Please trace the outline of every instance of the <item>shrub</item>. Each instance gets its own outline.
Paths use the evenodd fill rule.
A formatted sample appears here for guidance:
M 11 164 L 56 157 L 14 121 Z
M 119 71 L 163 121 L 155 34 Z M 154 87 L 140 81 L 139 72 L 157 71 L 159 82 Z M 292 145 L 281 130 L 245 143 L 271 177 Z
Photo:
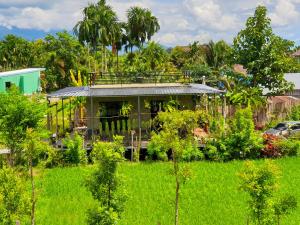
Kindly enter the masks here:
M 287 119 L 290 120 L 299 121 L 300 119 L 300 105 L 292 107 L 290 114 L 289 114 Z
M 224 161 L 235 159 L 243 159 L 256 158 L 260 156 L 260 153 L 263 148 L 263 139 L 259 133 L 254 129 L 254 125 L 252 112 L 250 108 L 247 108 L 238 110 L 235 114 L 234 118 L 230 123 L 225 133 L 221 131 L 214 139 L 210 141 L 205 149 L 206 155 L 213 158 L 213 160 L 220 159 Z M 211 147 L 213 146 L 216 147 L 216 149 Z M 215 153 L 217 149 L 218 154 Z
M 87 158 L 86 153 L 83 147 L 83 139 L 79 134 L 75 133 L 73 139 L 68 134 L 64 141 L 65 146 L 66 144 L 67 149 L 65 153 L 65 162 L 69 164 L 75 164 L 77 165 L 81 163 L 81 164 L 85 164 L 87 162 Z
M 23 181 L 20 177 L 12 168 L 5 168 L 0 169 L 0 224 L 5 225 L 11 225 L 16 223 L 16 220 L 22 220 L 24 216 L 30 215 L 30 201 L 26 193 L 26 188 Z
M 299 140 L 287 139 L 282 139 L 275 143 L 275 145 L 280 151 L 282 156 L 297 156 L 298 152 L 300 152 L 300 142 Z
M 261 152 L 261 155 L 264 157 L 272 157 L 272 158 L 276 157 L 280 157 L 281 155 L 280 149 L 276 144 L 276 142 L 278 142 L 280 138 L 277 136 L 266 134 L 262 137 L 264 138 L 264 142 L 265 146 Z
M 46 160 L 42 162 L 42 163 L 45 168 L 52 168 L 57 166 L 64 165 L 64 156 L 63 151 L 55 149 L 49 146 L 47 149 L 46 154 Z
M 273 157 L 292 156 L 296 156 L 300 150 L 300 140 L 289 138 L 288 139 L 282 138 L 272 135 L 264 135 L 265 145 L 264 149 L 262 151 L 262 156 L 266 157 L 270 157 L 275 158 Z

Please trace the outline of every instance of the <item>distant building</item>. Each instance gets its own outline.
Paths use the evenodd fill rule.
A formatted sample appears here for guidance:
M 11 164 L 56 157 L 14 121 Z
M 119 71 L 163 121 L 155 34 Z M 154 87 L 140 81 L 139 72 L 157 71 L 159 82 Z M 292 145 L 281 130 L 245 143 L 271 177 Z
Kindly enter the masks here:
M 23 94 L 31 94 L 36 93 L 41 91 L 40 72 L 44 70 L 43 68 L 29 68 L 27 69 L 16 70 L 14 71 L 0 72 L 0 92 L 5 92 L 13 85 L 17 86 Z
M 298 50 L 292 54 L 292 58 L 293 56 L 300 64 L 300 49 Z
M 285 79 L 289 82 L 290 82 L 294 84 L 294 88 L 293 91 L 290 92 L 285 95 L 297 97 L 299 98 L 300 96 L 300 73 L 286 73 L 285 75 Z M 300 60 L 300 57 L 299 58 Z

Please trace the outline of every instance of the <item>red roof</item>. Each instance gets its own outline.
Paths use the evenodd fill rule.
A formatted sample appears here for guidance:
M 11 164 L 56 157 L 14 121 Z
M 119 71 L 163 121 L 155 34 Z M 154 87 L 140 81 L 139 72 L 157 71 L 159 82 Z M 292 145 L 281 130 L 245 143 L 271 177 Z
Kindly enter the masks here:
M 300 57 L 300 49 L 298 50 L 291 55 L 294 57 Z

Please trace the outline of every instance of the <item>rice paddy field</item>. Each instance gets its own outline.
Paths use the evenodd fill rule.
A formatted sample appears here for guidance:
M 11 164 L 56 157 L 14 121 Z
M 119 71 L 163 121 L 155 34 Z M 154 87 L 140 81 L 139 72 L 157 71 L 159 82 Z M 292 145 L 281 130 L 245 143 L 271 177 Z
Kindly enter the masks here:
M 189 164 L 193 170 L 193 178 L 182 187 L 180 205 L 180 225 L 237 225 L 246 224 L 247 208 L 248 195 L 239 190 L 239 179 L 236 174 L 243 168 L 243 162 L 236 161 L 228 163 L 220 163 L 198 162 Z M 168 225 L 173 224 L 174 180 L 170 173 L 172 166 L 168 163 L 124 163 L 119 166 L 119 174 L 124 175 L 128 197 L 124 214 L 120 224 L 125 225 Z M 93 167 L 75 167 L 71 168 L 57 168 L 45 171 L 37 177 L 38 192 L 37 213 L 37 224 L 58 225 L 81 225 L 85 224 L 85 211 L 95 203 L 90 194 L 86 189 L 83 184 L 85 177 L 92 171 Z M 299 204 L 300 202 L 300 157 L 275 160 L 282 172 L 280 188 L 282 193 L 290 193 L 296 196 Z M 292 214 L 287 216 L 282 220 L 282 224 L 287 225 L 300 225 L 300 206 Z

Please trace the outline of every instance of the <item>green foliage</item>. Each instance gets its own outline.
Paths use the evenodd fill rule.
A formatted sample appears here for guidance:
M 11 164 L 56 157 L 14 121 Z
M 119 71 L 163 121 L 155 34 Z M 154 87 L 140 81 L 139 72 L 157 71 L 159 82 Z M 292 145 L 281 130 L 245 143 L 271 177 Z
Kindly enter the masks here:
M 10 160 L 10 164 L 20 163 L 21 156 L 22 144 L 26 137 L 26 131 L 29 127 L 33 129 L 38 128 L 43 118 L 46 111 L 46 105 L 40 102 L 39 98 L 35 96 L 29 97 L 23 95 L 14 87 L 7 93 L 0 93 L 0 135 L 3 142 L 12 152 Z
M 193 179 L 186 183 L 180 192 L 181 198 L 180 207 L 181 219 L 181 224 L 185 224 L 192 225 L 201 223 L 207 225 L 217 225 L 221 224 L 230 225 L 246 225 L 247 205 L 247 193 L 238 190 L 239 178 L 235 175 L 240 171 L 243 166 L 243 161 L 236 160 L 227 163 L 211 162 L 204 161 L 187 163 L 193 172 Z M 172 164 L 168 163 L 135 163 L 125 162 L 118 165 L 118 173 L 126 178 L 123 185 L 126 185 L 126 191 L 129 197 L 125 204 L 125 210 L 119 223 L 123 225 L 158 224 L 171 224 L 173 219 L 173 208 L 169 207 L 172 202 L 174 193 L 174 178 L 171 173 L 165 172 L 172 170 Z M 82 184 L 87 174 L 96 169 L 92 166 L 86 167 L 72 167 L 56 168 L 49 170 L 44 170 L 43 174 L 36 177 L 39 196 L 37 207 L 37 224 L 47 224 L 64 225 L 68 224 L 77 225 L 82 225 L 86 224 L 86 209 L 93 208 L 94 202 L 90 193 Z M 288 158 L 277 159 L 276 162 L 282 170 L 282 177 L 280 180 L 281 193 L 288 193 L 292 194 L 300 201 L 299 157 L 286 157 Z M 286 225 L 299 225 L 300 217 L 300 206 L 291 213 L 281 217 L 281 224 Z M 260 159 L 257 163 L 261 163 Z
M 23 38 L 12 35 L 8 35 L 4 37 L 4 39 L 0 41 L 0 71 L 3 70 L 5 71 L 8 70 L 20 68 L 33 67 L 36 55 L 34 54 L 33 49 L 33 43 L 28 41 Z
M 232 92 L 229 92 L 225 95 L 229 98 L 230 103 L 232 103 L 232 104 L 240 107 L 243 106 L 252 107 L 253 109 L 257 108 L 266 104 L 266 99 L 263 95 L 261 90 L 258 88 L 247 88 L 240 86 L 236 86 Z
M 45 149 L 46 155 L 46 160 L 42 161 L 43 166 L 46 168 L 53 168 L 64 165 L 65 164 L 64 155 L 62 151 L 54 148 L 50 146 L 47 146 L 47 149 Z
M 125 116 L 129 116 L 129 115 L 133 109 L 133 105 L 129 103 L 125 102 L 122 104 L 122 106 L 120 110 L 120 115 Z
M 273 220 L 272 216 L 274 212 L 272 207 L 272 203 L 271 199 L 273 196 L 278 184 L 278 168 L 270 161 L 269 161 L 260 166 L 256 166 L 253 162 L 246 162 L 244 170 L 239 174 L 241 181 L 241 189 L 250 194 L 250 198 L 249 203 L 249 209 L 251 220 L 254 224 L 263 225 L 272 224 Z
M 290 113 L 289 114 L 287 119 L 289 120 L 298 121 L 300 120 L 300 105 L 296 105 L 298 106 L 293 106 Z
M 57 88 L 61 88 L 69 86 L 72 86 L 72 80 L 70 75 L 69 77 L 69 70 L 81 71 L 83 75 L 87 76 L 86 69 L 87 52 L 85 48 L 82 47 L 77 39 L 65 31 L 63 32 L 58 32 L 55 36 L 48 34 L 45 38 L 45 52 L 47 52 L 47 56 L 45 64 L 46 72 L 45 70 L 46 75 L 45 86 L 47 90 L 52 90 Z M 85 80 L 85 78 L 82 79 Z
M 277 224 L 280 224 L 280 220 L 282 216 L 287 215 L 291 213 L 291 211 L 295 210 L 297 207 L 297 200 L 294 196 L 290 195 L 285 195 L 276 200 L 275 204 L 274 205 L 275 215 L 277 218 Z
M 94 225 L 97 224 L 104 224 L 111 225 L 115 224 L 120 218 L 123 211 L 124 204 L 126 197 L 122 187 L 122 181 L 116 173 L 118 162 L 120 162 L 124 159 L 123 156 L 125 150 L 123 146 L 123 137 L 119 136 L 114 136 L 114 142 L 98 142 L 94 144 L 93 153 L 93 161 L 98 164 L 97 168 L 87 180 L 86 183 L 87 188 L 91 191 L 93 198 L 99 202 L 99 206 L 93 209 L 89 209 L 87 214 L 88 218 L 88 224 Z
M 104 207 L 94 207 L 96 208 L 88 209 L 87 214 L 87 224 L 92 225 L 113 225 L 118 223 L 119 219 L 118 213 L 117 213 L 111 208 L 108 209 L 108 210 Z
M 168 151 L 172 149 L 175 151 L 179 161 L 181 160 L 188 161 L 194 159 L 198 160 L 202 159 L 202 154 L 197 147 L 197 143 L 193 136 L 192 132 L 194 128 L 196 128 L 198 120 L 202 116 L 201 112 L 195 112 L 187 110 L 181 111 L 174 109 L 173 110 L 159 113 L 157 119 L 161 125 L 162 130 L 158 133 L 153 133 L 147 149 L 148 153 L 150 157 L 156 157 L 162 160 L 168 160 Z
M 191 176 L 191 172 L 187 166 L 181 166 L 180 162 L 185 160 L 188 161 L 195 159 L 200 159 L 204 156 L 200 152 L 198 148 L 198 144 L 193 136 L 193 132 L 196 127 L 200 117 L 201 117 L 201 112 L 186 110 L 181 111 L 177 110 L 173 110 L 170 112 L 159 112 L 157 119 L 161 125 L 161 129 L 158 134 L 153 134 L 149 145 L 150 147 L 150 155 L 156 153 L 157 156 L 167 160 L 167 155 L 170 150 L 173 166 L 172 174 L 174 175 L 176 184 L 175 195 L 175 225 L 179 225 L 179 191 L 182 184 L 189 180 Z
M 244 109 L 240 109 L 236 112 L 225 133 L 222 133 L 214 139 L 209 142 L 206 148 L 206 152 L 208 152 L 208 156 L 211 156 L 213 160 L 220 159 L 224 160 L 241 159 L 245 159 L 250 158 L 254 159 L 260 156 L 260 153 L 263 148 L 263 139 L 259 133 L 254 129 L 253 117 L 251 109 L 249 107 Z M 215 148 L 213 147 L 217 147 L 217 153 Z
M 153 72 L 157 71 L 161 72 L 162 71 L 176 71 L 176 70 L 169 62 L 169 56 L 165 49 L 164 49 L 157 43 L 153 42 L 149 42 L 146 46 L 142 47 L 140 51 L 132 53 L 128 53 L 125 58 L 123 67 L 122 69 L 127 72 L 132 76 L 140 76 L 140 74 L 145 72 L 153 71 Z M 156 75 L 158 79 L 159 77 L 160 73 L 154 74 L 152 75 Z
M 83 146 L 83 138 L 77 133 L 75 133 L 72 139 L 69 134 L 64 140 L 64 144 L 66 145 L 67 149 L 65 153 L 65 162 L 68 164 L 74 164 L 76 165 L 81 164 L 85 164 L 87 163 L 87 159 L 86 152 Z
M 171 50 L 170 57 L 170 61 L 175 65 L 177 69 L 181 69 L 186 65 L 188 60 L 187 53 L 182 47 L 177 46 Z
M 284 73 L 289 71 L 294 63 L 292 58 L 290 56 L 290 52 L 294 45 L 293 42 L 282 39 L 274 34 L 271 27 L 271 22 L 267 15 L 267 9 L 263 6 L 257 6 L 254 16 L 249 17 L 246 23 L 246 28 L 240 31 L 236 38 L 234 40 L 234 56 L 235 62 L 241 64 L 246 68 L 249 75 L 249 82 L 248 86 L 251 87 L 265 88 L 269 89 L 271 94 L 281 93 L 292 88 L 292 85 L 284 79 Z
M 267 161 L 261 165 L 256 165 L 252 162 L 246 162 L 244 170 L 238 175 L 241 179 L 241 189 L 248 193 L 250 196 L 249 207 L 250 217 L 253 224 L 263 225 L 274 224 L 275 220 L 280 224 L 280 217 L 289 213 L 297 207 L 297 201 L 295 197 L 290 195 L 286 195 L 281 197 L 274 197 L 277 189 L 278 189 L 279 169 L 272 161 Z
M 0 223 L 4 225 L 14 225 L 17 220 L 23 221 L 26 216 L 30 214 L 30 205 L 28 196 L 26 195 L 26 191 L 24 183 L 26 183 L 20 177 L 13 169 L 4 167 L 0 169 L 0 184 L 1 182 L 0 189 Z
M 274 143 L 275 147 L 279 149 L 282 156 L 297 156 L 300 151 L 300 140 L 298 139 L 289 138 L 287 139 L 280 139 Z
M 146 40 L 150 41 L 152 36 L 157 32 L 159 31 L 160 27 L 158 19 L 154 16 L 153 16 L 151 11 L 148 9 L 135 6 L 130 8 L 127 12 L 126 37 L 127 44 L 126 49 L 129 47 L 132 52 L 132 48 L 135 44 L 135 46 L 140 47 L 146 42 Z

